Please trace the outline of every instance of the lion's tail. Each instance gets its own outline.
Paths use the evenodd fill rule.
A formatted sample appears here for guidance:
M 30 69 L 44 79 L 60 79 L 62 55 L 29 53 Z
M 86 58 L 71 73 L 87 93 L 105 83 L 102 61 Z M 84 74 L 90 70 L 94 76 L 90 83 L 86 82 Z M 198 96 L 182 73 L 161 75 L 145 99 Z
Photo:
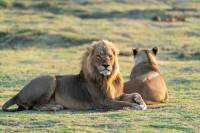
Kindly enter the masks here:
M 4 104 L 2 107 L 2 110 L 6 112 L 14 112 L 19 111 L 19 108 L 12 109 L 8 109 L 9 107 L 15 104 L 16 104 L 17 99 L 17 95 L 15 96 L 10 99 L 5 103 Z

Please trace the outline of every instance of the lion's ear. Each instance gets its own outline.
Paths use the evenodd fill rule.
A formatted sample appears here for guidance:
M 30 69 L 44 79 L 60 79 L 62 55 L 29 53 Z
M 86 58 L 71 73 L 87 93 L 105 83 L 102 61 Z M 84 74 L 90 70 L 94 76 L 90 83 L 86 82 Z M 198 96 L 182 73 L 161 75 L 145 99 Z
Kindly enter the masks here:
M 94 49 L 95 45 L 99 43 L 98 41 L 93 41 L 87 48 L 87 52 L 92 55 L 94 53 Z
M 136 55 L 138 52 L 138 48 L 133 48 L 132 51 L 134 56 L 136 56 Z
M 117 49 L 114 50 L 115 54 L 115 55 L 119 55 L 119 50 Z
M 155 56 L 157 54 L 158 50 L 158 49 L 159 48 L 155 47 L 153 48 L 152 49 L 152 50 Z
M 119 50 L 114 47 L 110 48 L 112 49 L 114 55 L 119 55 Z
M 88 46 L 87 47 L 87 51 L 88 55 L 93 53 L 93 49 L 94 45 L 92 44 Z

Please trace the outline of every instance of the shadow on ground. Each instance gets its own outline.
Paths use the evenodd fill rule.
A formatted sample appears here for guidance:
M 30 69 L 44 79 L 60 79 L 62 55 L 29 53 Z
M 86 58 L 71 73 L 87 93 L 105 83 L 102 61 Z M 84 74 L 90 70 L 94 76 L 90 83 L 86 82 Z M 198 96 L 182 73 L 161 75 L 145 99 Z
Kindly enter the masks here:
M 169 54 L 176 59 L 181 60 L 200 60 L 200 52 L 194 50 L 193 52 L 182 52 L 180 51 L 176 52 L 178 51 L 170 52 Z
M 144 10 L 134 9 L 123 12 L 118 11 L 114 11 L 106 12 L 102 10 L 95 11 L 91 11 L 84 9 L 86 10 L 80 9 L 59 7 L 52 4 L 45 2 L 41 2 L 43 3 L 39 3 L 32 6 L 31 9 L 35 10 L 36 11 L 42 11 L 49 12 L 55 14 L 61 14 L 72 15 L 78 17 L 82 19 L 105 19 L 122 18 L 139 19 L 150 19 L 154 16 L 157 15 L 161 16 L 165 15 L 165 10 L 153 9 L 152 10 L 148 9 Z
M 164 16 L 166 10 L 154 9 L 148 9 L 144 10 L 140 9 L 133 9 L 126 11 L 123 12 L 119 11 L 115 11 L 105 12 L 105 11 L 100 9 L 98 10 L 90 10 L 86 8 L 80 8 L 68 6 L 69 3 L 63 1 L 54 3 L 53 2 L 49 2 L 45 1 L 43 2 L 35 2 L 28 6 L 23 5 L 23 3 L 17 2 L 19 3 L 14 3 L 13 6 L 15 8 L 25 10 L 33 10 L 37 12 L 46 12 L 55 14 L 66 15 L 70 15 L 78 17 L 82 19 L 106 19 L 121 18 L 140 19 L 150 19 L 156 15 L 160 16 Z M 70 2 L 80 5 L 89 5 L 93 4 L 92 2 L 86 1 L 84 2 Z M 97 3 L 95 3 L 95 4 L 99 4 Z M 64 5 L 65 5 L 67 6 L 63 6 Z
M 23 29 L 18 31 L 4 32 L 0 32 L 0 49 L 18 48 L 34 46 L 39 47 L 43 47 L 47 46 L 54 47 L 69 47 L 81 45 L 92 42 L 93 41 L 97 39 L 93 38 L 83 38 L 75 36 L 66 36 L 58 34 L 50 34 L 46 32 L 36 31 L 38 30 L 27 29 Z
M 169 130 L 175 129 L 179 131 L 185 132 L 184 131 L 190 132 L 193 131 L 191 128 L 187 128 L 183 126 L 174 124 L 173 125 L 171 124 L 172 125 L 166 124 L 158 124 L 154 125 L 149 125 L 152 127 L 160 130 L 163 129 L 171 129 Z

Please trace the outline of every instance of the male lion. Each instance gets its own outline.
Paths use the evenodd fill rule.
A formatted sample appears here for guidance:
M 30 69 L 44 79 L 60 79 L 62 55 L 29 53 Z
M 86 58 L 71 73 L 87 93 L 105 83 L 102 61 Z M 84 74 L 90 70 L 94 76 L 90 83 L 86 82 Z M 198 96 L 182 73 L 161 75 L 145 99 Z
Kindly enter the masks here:
M 133 49 L 133 53 L 135 62 L 135 64 L 132 70 L 130 77 L 130 81 L 126 82 L 124 86 L 124 92 L 127 93 L 131 93 L 135 92 L 140 93 L 146 104 L 154 104 L 166 101 L 168 97 L 168 94 L 166 85 L 164 79 L 161 74 L 159 70 L 158 65 L 156 58 L 156 56 L 158 49 L 159 48 L 155 47 L 151 50 L 143 50 Z
M 123 81 L 119 69 L 117 54 L 118 54 L 116 49 L 111 42 L 103 40 L 96 42 L 89 46 L 83 57 L 81 70 L 79 74 L 75 75 L 51 76 L 44 76 L 38 77 L 34 79 L 29 83 L 16 95 L 5 103 L 2 108 L 5 111 L 18 111 L 28 109 L 40 110 L 44 111 L 47 110 L 54 111 L 59 110 L 63 108 L 70 109 L 84 110 L 91 109 L 121 109 L 124 107 L 128 107 L 141 110 L 146 109 L 146 105 L 143 100 L 139 93 L 127 94 L 123 94 Z M 7 109 L 14 104 L 18 104 L 18 109 Z

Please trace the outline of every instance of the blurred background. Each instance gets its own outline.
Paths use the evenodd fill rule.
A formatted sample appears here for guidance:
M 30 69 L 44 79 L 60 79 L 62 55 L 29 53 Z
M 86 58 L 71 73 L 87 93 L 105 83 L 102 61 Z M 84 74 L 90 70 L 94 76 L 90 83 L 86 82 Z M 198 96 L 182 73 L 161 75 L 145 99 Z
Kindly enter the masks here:
M 199 27 L 200 9 L 200 1 L 196 0 L 90 0 L 13 0 L 0 0 L 0 4 L 1 12 L 0 17 L 1 21 L 0 34 L 0 49 L 11 48 L 42 47 L 47 47 L 51 48 L 56 47 L 72 47 L 87 44 L 94 40 L 103 39 L 107 39 L 119 44 L 123 45 L 123 48 L 128 47 L 151 47 L 155 45 L 166 51 L 177 52 L 176 54 L 183 57 L 188 55 L 184 53 L 187 52 L 195 57 L 199 55 L 198 50 L 200 46 L 198 41 L 200 34 Z
M 112 41 L 121 52 L 126 54 L 118 56 L 122 74 L 127 81 L 133 65 L 132 48 L 152 48 L 156 45 L 159 49 L 158 56 L 161 71 L 167 81 L 170 97 L 170 102 L 161 106 L 168 106 L 164 109 L 150 110 L 145 113 L 139 112 L 114 112 L 102 114 L 95 113 L 89 114 L 66 112 L 50 116 L 50 114 L 31 112 L 15 114 L 10 115 L 6 113 L 0 112 L 0 130 L 5 131 L 15 131 L 44 130 L 45 127 L 49 127 L 48 131 L 55 131 L 59 132 L 67 130 L 74 131 L 78 130 L 95 132 L 96 131 L 106 131 L 110 132 L 119 131 L 151 131 L 153 132 L 165 130 L 167 132 L 192 132 L 199 131 L 200 120 L 199 113 L 200 108 L 199 104 L 200 100 L 200 34 L 200 0 L 0 0 L 0 104 L 1 104 L 18 92 L 23 86 L 33 78 L 39 75 L 52 74 L 75 74 L 79 72 L 81 59 L 87 45 L 96 40 L 105 39 Z M 133 126 L 135 122 L 139 125 Z

